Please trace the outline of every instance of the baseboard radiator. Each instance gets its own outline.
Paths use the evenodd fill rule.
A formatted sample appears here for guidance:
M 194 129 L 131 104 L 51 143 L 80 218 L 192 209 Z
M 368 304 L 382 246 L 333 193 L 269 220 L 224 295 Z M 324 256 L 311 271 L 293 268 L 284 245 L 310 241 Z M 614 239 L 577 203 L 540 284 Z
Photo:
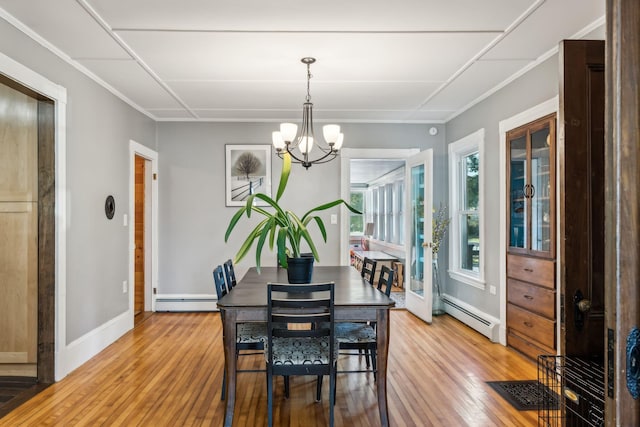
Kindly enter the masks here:
M 155 311 L 160 312 L 175 312 L 198 311 L 217 311 L 217 298 L 215 295 L 199 294 L 159 294 L 156 297 Z
M 489 315 L 466 303 L 454 297 L 444 294 L 443 299 L 446 313 L 454 317 L 480 333 L 488 338 L 493 342 L 499 342 L 499 329 L 500 323 L 499 319 Z

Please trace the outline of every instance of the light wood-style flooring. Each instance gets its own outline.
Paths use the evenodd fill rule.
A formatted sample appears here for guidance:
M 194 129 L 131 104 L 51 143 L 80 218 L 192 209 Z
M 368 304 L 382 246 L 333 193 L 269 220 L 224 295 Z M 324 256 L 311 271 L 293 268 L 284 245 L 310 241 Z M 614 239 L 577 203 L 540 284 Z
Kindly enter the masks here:
M 223 367 L 221 325 L 219 313 L 156 313 L 61 381 L 51 386 L 1 419 L 0 426 L 221 426 L 224 415 L 224 402 L 219 399 Z M 537 411 L 518 412 L 486 385 L 485 381 L 498 380 L 536 379 L 536 364 L 508 348 L 495 344 L 448 315 L 436 317 L 430 326 L 403 310 L 392 310 L 388 380 L 388 398 L 391 426 L 533 426 L 537 424 Z M 284 400 L 281 380 L 276 382 L 274 424 L 278 426 L 323 426 L 328 424 L 328 381 L 324 381 L 323 402 L 314 402 L 315 380 L 312 376 L 291 378 L 291 397 Z M 336 413 L 336 426 L 380 426 L 374 380 L 372 373 L 338 374 Z M 266 426 L 266 387 L 264 373 L 240 373 L 239 378 L 234 426 Z M 263 367 L 262 355 L 240 357 L 240 367 Z M 339 364 L 342 368 L 355 366 L 361 362 L 358 356 L 341 356 Z

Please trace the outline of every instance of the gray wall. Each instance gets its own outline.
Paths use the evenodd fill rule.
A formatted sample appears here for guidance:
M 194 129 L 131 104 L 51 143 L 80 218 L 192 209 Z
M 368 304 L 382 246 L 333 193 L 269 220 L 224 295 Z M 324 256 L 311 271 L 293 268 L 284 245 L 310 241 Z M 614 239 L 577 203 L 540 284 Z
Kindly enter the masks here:
M 129 139 L 155 147 L 155 123 L 126 104 L 43 47 L 4 21 L 0 19 L 0 51 L 11 58 L 59 85 L 67 89 L 66 165 L 67 169 L 67 227 L 66 338 L 68 343 L 128 310 L 128 294 L 122 293 L 122 281 L 128 279 L 128 228 L 123 226 L 122 215 L 128 213 Z M 111 193 L 116 201 L 116 215 L 112 221 L 107 220 L 104 213 L 105 197 Z
M 270 144 L 271 132 L 277 128 L 277 123 L 176 123 L 160 122 L 158 126 L 160 227 L 159 276 L 158 292 L 162 294 L 213 294 L 211 272 L 213 267 L 233 257 L 257 219 L 242 219 L 234 231 L 228 244 L 224 244 L 224 234 L 229 221 L 238 208 L 226 207 L 224 194 L 225 144 Z M 444 161 L 444 136 L 442 131 L 436 136 L 429 136 L 427 125 L 389 124 L 342 124 L 346 148 L 435 148 L 435 157 L 441 168 Z M 315 165 L 308 170 L 294 164 L 287 189 L 281 201 L 282 205 L 301 214 L 318 205 L 340 198 L 340 161 L 336 160 L 327 164 Z M 338 207 L 320 213 L 327 227 L 328 239 L 325 245 L 317 232 L 315 240 L 320 257 L 319 264 L 334 265 L 339 263 L 340 226 L 330 224 L 330 214 L 339 212 Z M 272 190 L 276 192 L 282 161 L 274 155 L 272 159 Z M 255 263 L 255 255 L 249 254 L 237 267 L 240 274 Z M 267 249 L 263 254 L 262 265 L 275 265 L 275 254 Z M 443 189 L 445 173 L 443 169 L 437 176 L 436 188 Z
M 558 94 L 558 56 L 554 55 L 550 58 L 488 98 L 447 123 L 446 128 L 446 139 L 448 144 L 458 140 L 481 128 L 485 128 L 485 179 L 484 183 L 485 199 L 485 268 L 486 290 L 482 291 L 454 280 L 443 274 L 447 279 L 445 287 L 447 293 L 498 318 L 500 313 L 499 243 L 499 219 L 500 211 L 499 192 L 500 185 L 499 178 L 500 163 L 499 154 L 499 122 L 552 98 Z M 498 289 L 496 295 L 491 295 L 488 288 L 493 285 Z

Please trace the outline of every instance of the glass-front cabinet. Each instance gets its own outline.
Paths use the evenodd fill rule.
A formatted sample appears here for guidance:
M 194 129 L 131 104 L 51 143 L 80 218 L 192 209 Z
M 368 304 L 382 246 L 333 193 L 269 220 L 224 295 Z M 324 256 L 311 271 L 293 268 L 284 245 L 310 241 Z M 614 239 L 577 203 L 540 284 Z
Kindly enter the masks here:
M 555 114 L 543 118 L 507 133 L 508 178 L 507 182 L 508 200 L 507 214 L 508 228 L 508 249 L 509 253 L 524 254 L 547 258 L 554 258 L 555 252 Z

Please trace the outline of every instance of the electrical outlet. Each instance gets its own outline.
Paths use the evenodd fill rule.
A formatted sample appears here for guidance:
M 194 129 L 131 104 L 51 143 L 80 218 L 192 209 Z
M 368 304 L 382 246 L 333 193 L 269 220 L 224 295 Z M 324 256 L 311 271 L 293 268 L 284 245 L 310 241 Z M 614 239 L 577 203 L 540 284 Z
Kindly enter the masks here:
M 496 286 L 492 286 L 494 285 L 490 286 L 490 294 L 495 295 L 496 295 L 497 291 Z
M 337 224 L 338 222 L 337 214 L 331 214 L 330 218 L 331 224 Z
M 122 291 L 123 293 L 127 293 L 128 288 L 128 284 L 126 280 L 125 279 L 122 283 Z

